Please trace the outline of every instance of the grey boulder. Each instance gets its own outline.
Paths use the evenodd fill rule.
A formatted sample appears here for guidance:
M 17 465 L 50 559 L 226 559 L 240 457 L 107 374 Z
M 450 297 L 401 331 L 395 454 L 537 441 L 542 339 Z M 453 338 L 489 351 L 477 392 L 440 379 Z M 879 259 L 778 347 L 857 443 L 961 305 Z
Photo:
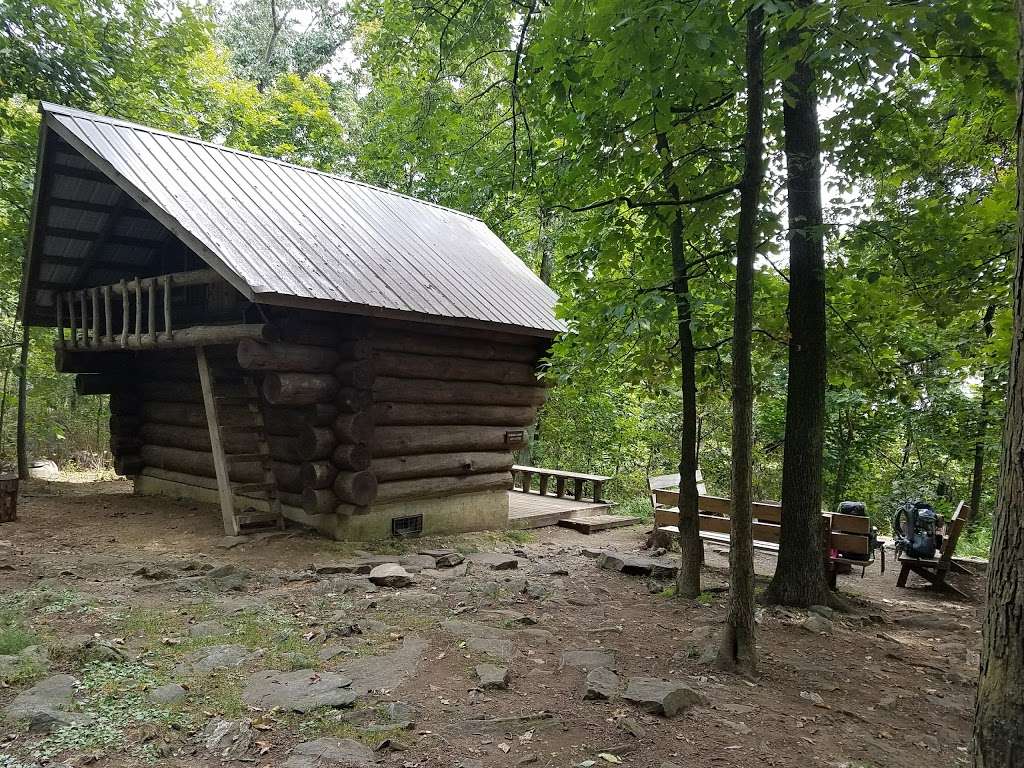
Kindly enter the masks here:
M 567 650 L 562 653 L 560 667 L 576 667 L 588 669 L 609 668 L 615 666 L 615 658 L 611 652 L 601 649 L 581 649 L 579 650 Z
M 396 563 L 386 563 L 374 567 L 370 572 L 368 577 L 370 582 L 378 586 L 397 588 L 407 587 L 413 583 L 413 578 L 402 566 Z
M 635 704 L 646 712 L 672 718 L 703 702 L 703 696 L 689 686 L 680 682 L 662 680 L 655 678 L 638 678 L 629 678 L 623 698 Z
M 250 676 L 242 695 L 243 700 L 252 708 L 271 709 L 275 708 L 302 713 L 318 707 L 343 707 L 351 705 L 356 700 L 356 692 L 352 690 L 350 678 L 331 672 L 316 672 L 310 668 L 288 672 L 274 670 L 258 672 Z
M 32 732 L 48 732 L 57 728 L 69 725 L 86 725 L 93 719 L 91 715 L 72 711 L 77 680 L 69 675 L 55 675 L 41 681 L 18 695 L 4 710 L 7 719 L 14 721 L 27 721 Z
M 619 677 L 612 671 L 603 667 L 598 667 L 589 672 L 585 681 L 584 700 L 608 700 L 615 696 L 619 688 Z
M 510 674 L 507 667 L 490 664 L 478 664 L 475 669 L 479 684 L 480 689 L 507 689 L 510 679 Z

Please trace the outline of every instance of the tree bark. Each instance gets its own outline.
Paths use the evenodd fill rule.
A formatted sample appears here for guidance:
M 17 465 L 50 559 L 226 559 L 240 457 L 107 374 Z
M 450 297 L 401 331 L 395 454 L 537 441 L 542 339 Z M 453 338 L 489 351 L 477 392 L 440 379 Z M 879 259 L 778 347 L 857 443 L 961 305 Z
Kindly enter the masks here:
M 822 468 L 826 374 L 826 294 L 822 218 L 820 152 L 815 73 L 805 50 L 784 85 L 785 97 L 783 106 L 784 140 L 787 168 L 788 223 L 790 236 L 789 324 L 790 336 L 782 490 L 782 521 L 777 569 L 765 596 L 769 602 L 802 607 L 829 603 L 830 596 L 824 569 L 820 528 L 822 493 Z M 802 47 L 815 32 L 802 22 L 788 36 L 786 48 Z M 795 13 L 803 14 L 815 0 L 797 0 Z
M 983 366 L 974 451 L 970 500 L 971 512 L 969 527 L 973 528 L 981 518 L 981 501 L 983 489 L 986 446 L 989 422 L 990 395 L 992 367 L 987 359 Z M 990 338 L 993 332 L 993 320 L 996 308 L 994 303 L 989 303 L 982 321 L 982 328 L 986 341 Z
M 973 736 L 973 761 L 975 768 L 1010 768 L 1024 764 L 1024 698 L 1020 695 L 1024 687 L 1024 575 L 1024 201 L 1024 23 L 1024 0 L 1017 0 L 1016 7 L 1018 24 L 1017 205 L 1017 246 L 1014 285 L 1014 331 L 1012 341 L 1006 416 L 1003 435 L 1001 472 L 997 503 L 992 516 L 992 545 L 988 570 L 986 614 L 983 629 L 981 670 L 976 701 Z
M 696 355 L 692 326 L 692 309 L 690 300 L 689 269 L 684 248 L 684 226 L 682 210 L 678 207 L 672 211 L 669 233 L 672 262 L 672 286 L 676 310 L 681 372 L 681 395 L 682 405 L 680 435 L 678 536 L 681 552 L 681 566 L 677 575 L 677 597 L 696 598 L 700 593 L 700 571 L 703 559 L 703 544 L 699 537 L 698 491 L 696 482 L 697 464 Z M 659 132 L 656 139 L 658 152 L 662 156 L 664 169 L 663 177 L 670 199 L 680 200 L 679 186 L 672 180 L 673 160 L 666 134 Z
M 717 666 L 751 675 L 756 673 L 757 657 L 754 615 L 754 586 L 752 516 L 753 410 L 754 392 L 751 360 L 754 290 L 754 267 L 758 238 L 758 211 L 764 170 L 763 115 L 764 84 L 763 69 L 764 38 L 763 25 L 764 9 L 759 3 L 748 10 L 746 54 L 746 116 L 745 159 L 737 239 L 737 257 L 733 332 L 731 505 L 730 584 L 727 620 L 717 658 Z
M 19 365 L 18 401 L 17 416 L 16 449 L 18 472 L 20 478 L 27 479 L 29 475 L 29 460 L 27 452 L 27 395 L 28 361 L 30 342 L 29 327 L 23 323 Z

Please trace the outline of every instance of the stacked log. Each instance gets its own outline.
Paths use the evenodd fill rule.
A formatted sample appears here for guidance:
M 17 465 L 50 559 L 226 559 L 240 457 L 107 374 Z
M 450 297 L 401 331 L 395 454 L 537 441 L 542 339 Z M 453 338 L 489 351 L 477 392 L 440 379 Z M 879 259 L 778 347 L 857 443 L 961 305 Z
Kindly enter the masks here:
M 540 354 L 536 341 L 528 337 L 376 320 L 373 328 L 375 380 L 373 414 L 376 423 L 371 468 L 379 483 L 376 503 L 510 488 L 513 451 L 521 447 L 526 427 L 534 421 L 547 392 L 534 367 Z
M 262 392 L 266 405 L 265 419 L 268 432 L 291 438 L 295 455 L 300 463 L 299 476 L 302 484 L 303 506 L 310 514 L 340 513 L 345 515 L 362 510 L 374 500 L 377 488 L 376 477 L 369 471 L 373 433 L 372 392 L 374 377 L 371 342 L 366 338 L 366 321 L 343 316 L 316 321 L 295 313 L 274 322 L 279 343 L 243 342 L 238 346 L 238 362 L 244 369 L 263 372 Z
M 142 443 L 139 432 L 142 422 L 141 408 L 142 402 L 135 391 L 123 386 L 110 395 L 110 441 L 115 471 L 121 476 L 133 476 L 142 471 L 143 464 L 140 454 Z

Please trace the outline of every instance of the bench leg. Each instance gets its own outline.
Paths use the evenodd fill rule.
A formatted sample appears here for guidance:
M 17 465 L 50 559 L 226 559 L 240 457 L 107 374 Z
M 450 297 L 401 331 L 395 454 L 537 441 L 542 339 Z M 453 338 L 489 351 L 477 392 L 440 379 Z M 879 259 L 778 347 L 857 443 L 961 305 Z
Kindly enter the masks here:
M 956 573 L 964 575 L 973 576 L 975 575 L 973 571 L 967 568 L 961 564 L 955 561 L 950 561 L 950 570 Z
M 599 502 L 602 500 L 603 492 L 603 481 L 593 481 L 593 498 L 594 502 Z
M 574 486 L 574 497 L 576 501 L 580 501 L 582 498 L 585 482 L 581 479 L 575 479 Z
M 566 482 L 564 477 L 556 477 L 556 497 L 561 498 L 565 496 L 565 490 Z
M 897 587 L 906 587 L 907 581 L 911 568 L 907 563 L 901 564 L 901 570 L 897 582 Z
M 539 482 L 539 489 L 540 495 L 545 496 L 547 495 L 548 489 L 549 480 L 550 476 L 545 474 L 541 474 Z

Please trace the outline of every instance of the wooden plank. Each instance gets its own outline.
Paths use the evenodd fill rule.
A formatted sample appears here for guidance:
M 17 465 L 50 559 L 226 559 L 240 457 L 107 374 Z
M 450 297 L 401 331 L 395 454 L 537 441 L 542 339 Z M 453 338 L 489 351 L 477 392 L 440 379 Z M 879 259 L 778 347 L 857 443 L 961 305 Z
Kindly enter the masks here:
M 870 555 L 868 537 L 864 535 L 832 532 L 829 539 L 831 548 L 843 552 L 864 555 Z
M 559 526 L 569 528 L 584 534 L 589 534 L 611 529 L 630 526 L 641 522 L 642 518 L 633 516 L 613 515 L 592 515 L 561 519 L 558 523 Z
M 211 375 L 207 360 L 205 347 L 199 346 L 196 351 L 198 369 L 206 412 L 218 488 L 218 492 L 225 534 L 231 536 L 236 536 L 240 532 L 234 512 L 233 499 L 228 466 L 221 441 L 220 424 L 218 417 L 216 399 L 214 395 Z
M 871 526 L 870 518 L 864 516 L 835 513 L 831 515 L 831 528 L 833 532 L 866 535 L 870 534 Z
M 562 477 L 568 479 L 580 479 L 586 481 L 606 481 L 612 479 L 612 477 L 552 469 L 521 465 L 514 465 L 513 470 L 541 474 L 546 474 L 555 477 Z

